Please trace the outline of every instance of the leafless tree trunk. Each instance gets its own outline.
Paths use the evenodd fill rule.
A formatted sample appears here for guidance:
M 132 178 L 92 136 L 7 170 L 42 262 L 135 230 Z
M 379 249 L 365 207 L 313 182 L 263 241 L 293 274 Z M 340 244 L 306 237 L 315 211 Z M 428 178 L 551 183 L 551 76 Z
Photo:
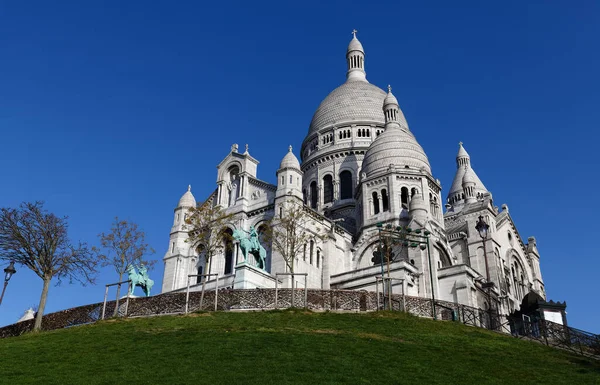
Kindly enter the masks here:
M 117 285 L 116 296 L 115 304 L 115 308 L 113 313 L 113 317 L 115 317 L 118 315 L 118 311 L 120 294 L 121 284 Z M 119 273 L 119 277 L 118 282 L 121 282 L 123 278 L 123 273 Z M 129 295 L 129 293 L 126 294 Z
M 38 308 L 35 319 L 34 330 L 41 330 L 42 320 L 45 308 L 48 293 L 51 280 L 51 277 L 45 277 L 43 281 L 43 287 Z

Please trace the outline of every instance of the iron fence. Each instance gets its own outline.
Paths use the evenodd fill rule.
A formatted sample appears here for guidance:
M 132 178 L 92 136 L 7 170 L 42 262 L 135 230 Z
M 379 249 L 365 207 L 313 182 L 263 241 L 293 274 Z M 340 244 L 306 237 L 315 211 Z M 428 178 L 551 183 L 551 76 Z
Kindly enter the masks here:
M 306 307 L 311 310 L 322 311 L 352 311 L 357 312 L 376 311 L 382 308 L 382 301 L 386 301 L 391 310 L 402 311 L 418 316 L 432 318 L 435 309 L 435 319 L 456 321 L 468 325 L 510 334 L 516 337 L 537 341 L 546 345 L 563 349 L 586 356 L 600 358 L 600 336 L 595 334 L 543 320 L 518 320 L 493 312 L 451 302 L 436 300 L 435 305 L 431 299 L 392 293 L 389 297 L 378 296 L 376 292 L 348 290 L 295 289 L 294 302 L 295 307 L 304 307 L 306 297 Z M 217 310 L 269 310 L 280 308 L 291 307 L 292 289 L 285 288 L 277 290 L 277 305 L 275 289 L 223 289 L 206 291 L 201 302 L 201 292 L 190 292 L 187 304 L 187 311 L 192 312 L 214 310 L 216 305 Z M 114 314 L 115 306 L 118 306 L 116 314 L 125 316 L 125 305 L 128 317 L 137 317 L 170 314 L 184 314 L 186 310 L 186 292 L 162 294 L 150 297 L 130 298 L 129 304 L 106 301 L 105 314 Z M 43 317 L 42 330 L 52 330 L 96 322 L 102 318 L 103 302 L 100 302 L 48 314 Z M 20 335 L 33 329 L 34 323 L 33 319 L 0 328 L 0 338 Z

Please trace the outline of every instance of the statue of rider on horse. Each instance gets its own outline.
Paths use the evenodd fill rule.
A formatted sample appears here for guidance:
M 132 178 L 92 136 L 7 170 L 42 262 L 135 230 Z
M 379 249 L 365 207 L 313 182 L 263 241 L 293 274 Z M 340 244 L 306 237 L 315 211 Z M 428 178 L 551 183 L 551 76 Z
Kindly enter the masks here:
M 146 297 L 150 296 L 150 292 L 154 282 L 152 279 L 150 279 L 147 273 L 147 267 L 143 264 L 138 265 L 138 273 L 134 265 L 129 265 L 127 268 L 128 277 L 131 282 L 130 289 L 128 295 L 132 296 L 136 286 L 140 286 L 142 289 Z
M 233 231 L 233 237 L 239 242 L 241 251 L 245 261 L 261 269 L 266 270 L 266 250 L 260 243 L 258 232 L 254 226 L 251 226 L 249 231 L 237 229 Z M 248 253 L 254 256 L 255 261 L 248 261 Z

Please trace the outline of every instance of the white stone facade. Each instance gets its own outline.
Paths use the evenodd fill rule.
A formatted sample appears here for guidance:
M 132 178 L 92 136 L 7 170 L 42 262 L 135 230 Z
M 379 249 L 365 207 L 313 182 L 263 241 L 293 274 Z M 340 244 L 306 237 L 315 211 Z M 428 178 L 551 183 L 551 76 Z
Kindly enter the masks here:
M 519 234 L 505 204 L 500 210 L 495 206 L 491 196 L 471 166 L 470 158 L 461 142 L 457 158 L 457 172 L 443 211 L 441 183 L 434 177 L 426 154 L 409 128 L 406 119 L 389 87 L 387 93 L 367 81 L 364 68 L 365 56 L 362 45 L 355 36 L 350 43 L 346 56 L 348 67 L 346 82 L 330 93 L 317 108 L 300 151 L 301 162 L 296 158 L 290 146 L 277 171 L 277 186 L 256 179 L 258 161 L 249 154 L 247 146 L 242 154 L 236 144 L 218 167 L 216 189 L 207 200 L 234 215 L 230 230 L 257 228 L 278 214 L 288 202 L 303 203 L 311 211 L 310 231 L 319 237 L 305 246 L 305 251 L 296 257 L 294 273 L 308 273 L 308 288 L 374 290 L 376 277 L 382 275 L 382 265 L 375 260 L 374 253 L 379 244 L 378 223 L 421 229 L 430 233 L 430 254 L 420 248 L 396 247 L 393 260 L 384 272 L 400 280 L 393 291 L 427 298 L 431 297 L 486 309 L 490 304 L 505 314 L 518 309 L 521 299 L 531 290 L 546 298 L 535 237 L 529 237 L 526 244 Z M 189 188 L 177 205 L 168 249 L 163 260 L 165 264 L 162 293 L 186 288 L 188 274 L 214 272 L 220 275 L 219 286 L 239 288 L 274 287 L 276 273 L 288 273 L 285 261 L 267 245 L 263 245 L 268 251 L 266 273 L 240 264 L 239 249 L 214 257 L 208 268 L 186 240 L 187 234 L 183 225 L 188 208 L 197 204 Z M 481 238 L 475 227 L 480 215 L 489 226 L 489 235 L 486 241 L 487 267 Z M 291 277 L 280 278 L 281 286 L 290 287 Z M 296 276 L 296 287 L 304 287 L 304 277 Z M 212 279 L 208 286 L 215 287 Z

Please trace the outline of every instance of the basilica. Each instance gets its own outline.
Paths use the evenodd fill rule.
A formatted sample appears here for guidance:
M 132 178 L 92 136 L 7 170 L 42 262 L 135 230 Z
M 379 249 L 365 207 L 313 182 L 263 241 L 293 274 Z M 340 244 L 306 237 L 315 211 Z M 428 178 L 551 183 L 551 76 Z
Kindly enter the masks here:
M 377 257 L 381 242 L 380 233 L 382 228 L 418 229 L 429 236 L 427 248 L 398 246 L 387 260 L 386 275 L 395 278 L 400 285 L 394 292 L 426 298 L 434 298 L 485 309 L 491 304 L 504 314 L 515 312 L 528 292 L 546 298 L 540 267 L 540 259 L 535 237 L 521 238 L 507 205 L 496 206 L 492 196 L 474 170 L 477 160 L 472 160 L 461 142 L 458 148 L 454 180 L 444 200 L 439 179 L 434 176 L 427 156 L 412 132 L 391 88 L 384 90 L 368 82 L 365 70 L 365 52 L 355 33 L 346 51 L 347 70 L 345 82 L 333 90 L 320 104 L 313 116 L 307 134 L 296 155 L 292 146 L 285 150 L 277 173 L 277 186 L 257 179 L 258 160 L 235 143 L 217 168 L 217 184 L 213 193 L 201 201 L 222 208 L 232 219 L 227 231 L 261 229 L 268 220 L 285 213 L 284 207 L 293 201 L 301 205 L 312 215 L 306 229 L 315 235 L 295 257 L 294 272 L 303 276 L 276 276 L 289 270 L 283 258 L 269 244 L 263 244 L 267 254 L 264 269 L 242 260 L 238 245 L 225 248 L 207 264 L 193 244 L 186 242 L 188 235 L 185 219 L 189 209 L 198 204 L 189 187 L 175 208 L 169 246 L 164 258 L 163 293 L 186 290 L 189 274 L 210 274 L 206 285 L 238 289 L 274 287 L 276 279 L 284 287 L 294 286 L 322 289 L 375 290 L 376 279 L 382 275 L 382 257 Z M 197 280 L 193 279 L 191 290 L 198 290 Z

